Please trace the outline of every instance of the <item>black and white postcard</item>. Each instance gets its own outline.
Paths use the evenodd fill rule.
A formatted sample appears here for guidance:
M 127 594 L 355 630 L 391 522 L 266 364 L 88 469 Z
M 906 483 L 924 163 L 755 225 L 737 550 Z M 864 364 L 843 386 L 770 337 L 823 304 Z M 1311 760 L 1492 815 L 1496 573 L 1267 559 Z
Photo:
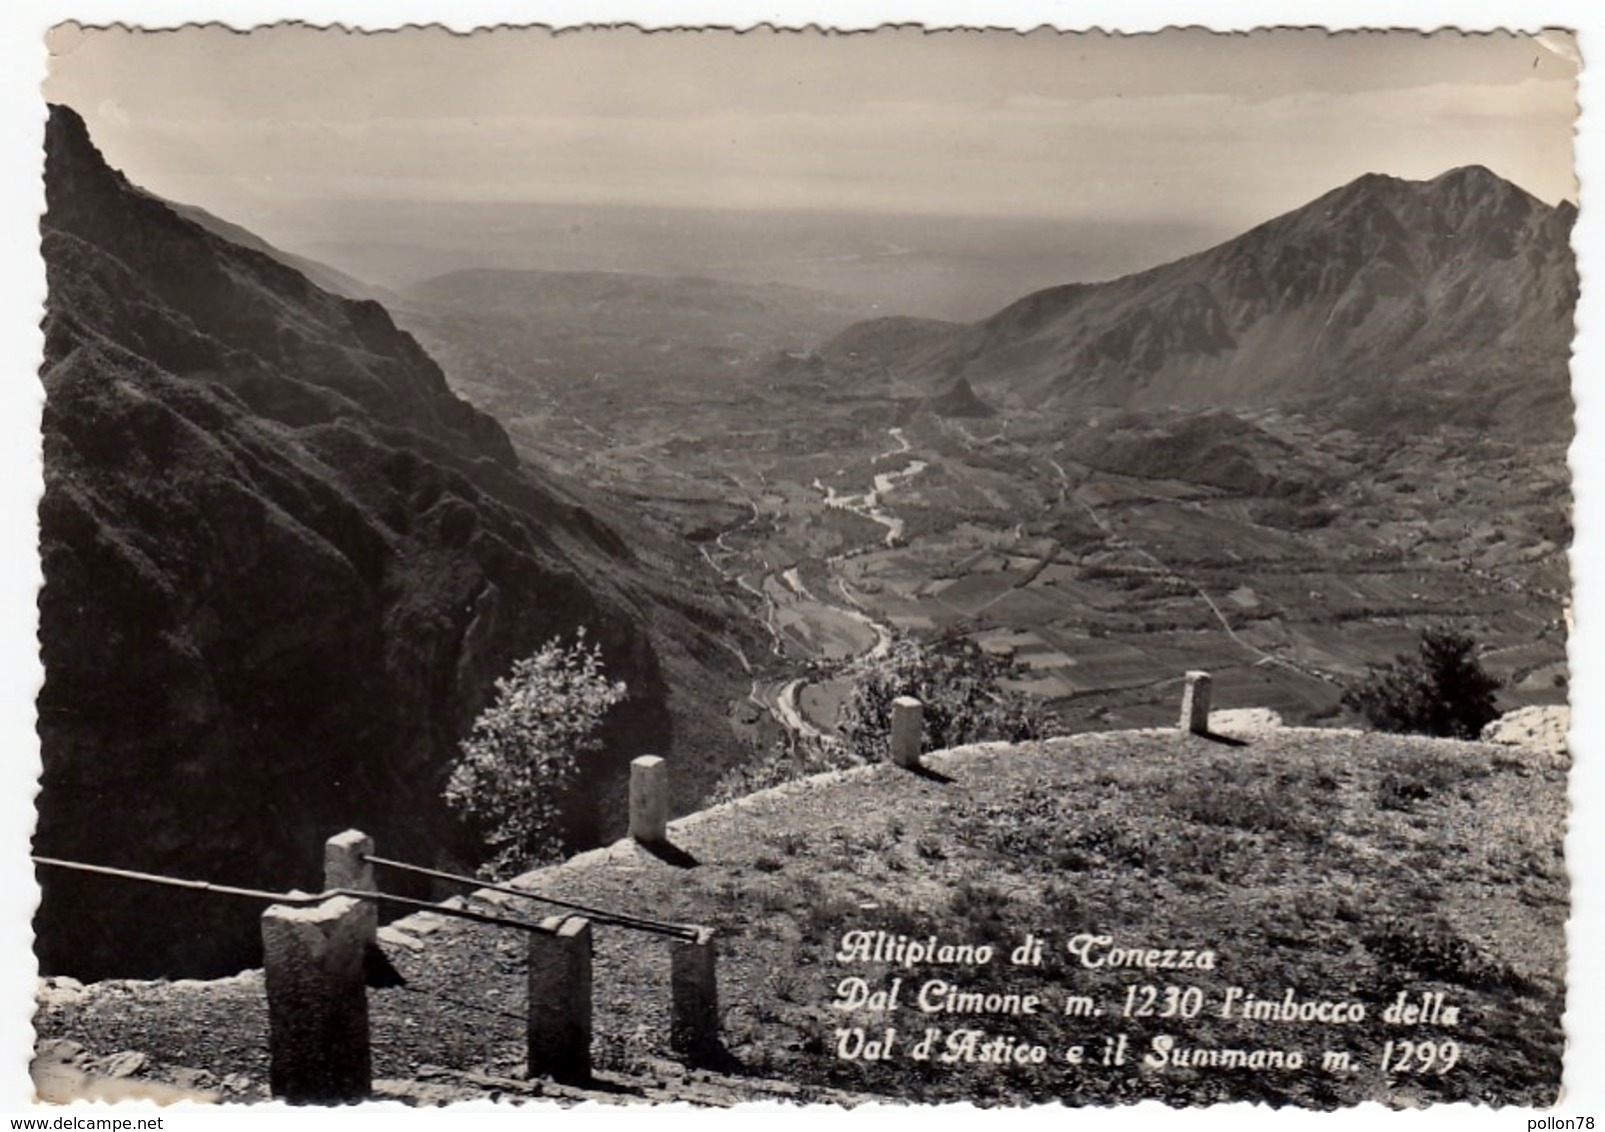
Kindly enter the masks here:
M 20 485 L 40 671 L 30 690 L 39 761 L 27 868 L 28 1074 L 39 1114 L 64 1104 L 501 1106 L 976 1105 L 987 1108 L 1264 1105 L 1300 1113 L 1504 1108 L 1509 1127 L 1566 1128 L 1586 1007 L 1567 933 L 1592 861 L 1567 848 L 1589 707 L 1575 462 L 1588 446 L 1579 328 L 1579 94 L 1588 46 L 1575 25 L 1058 31 L 1049 27 L 571 27 L 145 23 L 63 15 L 36 34 L 48 68 L 17 163 L 41 186 L 34 250 L 47 289 L 23 370 L 34 479 Z

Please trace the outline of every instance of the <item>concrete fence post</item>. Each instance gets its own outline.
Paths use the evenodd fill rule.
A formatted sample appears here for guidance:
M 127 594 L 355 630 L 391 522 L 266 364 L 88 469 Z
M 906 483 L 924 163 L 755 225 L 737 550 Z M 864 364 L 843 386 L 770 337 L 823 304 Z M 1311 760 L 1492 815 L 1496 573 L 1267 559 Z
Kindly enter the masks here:
M 371 837 L 357 830 L 348 830 L 328 839 L 325 844 L 324 865 L 324 885 L 326 890 L 349 889 L 370 892 L 377 891 L 373 864 L 367 858 L 374 851 L 374 843 Z M 375 902 L 364 900 L 357 902 L 366 918 L 365 941 L 376 940 L 378 910 Z
M 719 1030 L 715 965 L 716 955 L 712 929 L 699 926 L 694 940 L 675 940 L 671 945 L 671 1048 L 693 1061 L 707 1056 L 718 1048 Z
M 661 757 L 648 755 L 632 760 L 629 795 L 629 834 L 635 841 L 650 844 L 661 844 L 667 840 L 668 793 L 667 766 Z
M 914 768 L 920 766 L 923 740 L 923 704 L 913 697 L 903 696 L 895 698 L 892 705 L 891 736 L 891 755 L 893 763 L 899 767 Z
M 1196 734 L 1207 734 L 1209 730 L 1209 719 L 1211 708 L 1212 679 L 1209 673 L 1201 671 L 1187 671 L 1179 727 L 1184 731 Z
M 294 1103 L 334 1103 L 363 1101 L 370 1092 L 372 1071 L 366 989 L 364 980 L 365 918 L 359 900 L 336 896 L 311 907 L 271 906 L 262 915 L 264 971 L 269 1014 L 270 1087 L 273 1094 Z
M 539 932 L 529 933 L 527 1044 L 529 1077 L 547 1076 L 560 1083 L 582 1085 L 591 1080 L 592 1002 L 592 933 L 589 919 L 576 916 L 546 918 Z

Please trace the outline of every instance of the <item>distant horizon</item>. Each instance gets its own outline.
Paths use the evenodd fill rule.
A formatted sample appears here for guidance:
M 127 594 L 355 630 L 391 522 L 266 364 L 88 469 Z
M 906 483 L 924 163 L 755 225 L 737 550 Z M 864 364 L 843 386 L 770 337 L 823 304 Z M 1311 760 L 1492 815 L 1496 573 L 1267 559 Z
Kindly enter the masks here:
M 550 35 L 539 29 L 502 29 L 462 36 L 416 27 L 373 37 L 285 24 L 238 33 L 210 25 L 154 34 L 63 24 L 52 30 L 45 98 L 79 112 L 109 164 L 155 195 L 196 207 L 369 283 L 394 288 L 465 267 L 674 275 L 786 283 L 862 300 L 880 311 L 971 321 L 1042 287 L 1112 279 L 1205 250 L 1371 173 L 1425 182 L 1456 168 L 1479 164 L 1548 205 L 1578 198 L 1572 155 L 1578 66 L 1568 34 L 1340 33 L 1285 28 L 1229 37 L 1189 28 L 1142 36 L 889 29 L 858 35 L 697 32 L 647 35 L 625 27 Z
M 1332 33 L 1306 28 L 1221 36 L 1191 27 L 1142 36 L 889 29 L 854 36 L 751 32 L 642 33 L 625 27 L 550 35 L 539 29 L 497 29 L 463 37 L 415 27 L 376 37 L 283 24 L 241 34 L 212 25 L 154 34 L 63 24 L 53 30 L 45 97 L 77 108 L 110 163 L 144 186 L 248 224 L 253 217 L 318 201 L 512 202 L 702 208 L 760 214 L 772 211 L 1093 220 L 1169 217 L 1227 226 L 1281 213 L 1369 171 L 1418 180 L 1461 165 L 1481 164 L 1548 204 L 1577 197 L 1572 151 L 1578 63 L 1568 34 Z
M 1197 226 L 1134 221 L 1068 220 L 1059 217 L 937 216 L 800 208 L 734 210 L 691 205 L 493 200 L 423 201 L 400 198 L 315 202 L 327 208 L 356 209 L 383 215 L 444 207 L 464 210 L 459 218 L 470 228 L 475 213 L 500 213 L 509 217 L 572 213 L 645 219 L 667 212 L 709 221 L 730 220 L 736 225 L 759 220 L 812 219 L 885 225 L 933 220 L 998 232 L 1012 230 L 1018 239 L 1040 239 L 1043 230 L 1061 231 L 1070 243 L 1090 228 L 1108 234 L 1140 231 L 1154 238 L 1127 246 L 1116 261 L 1093 253 L 1076 259 L 1067 249 L 1064 271 L 1025 268 L 1017 287 L 999 280 L 934 308 L 923 309 L 917 299 L 909 310 L 890 312 L 961 321 L 980 319 L 1043 287 L 1105 282 L 1209 250 L 1369 176 L 1379 175 L 1413 184 L 1426 184 L 1465 168 L 1481 168 L 1530 196 L 1528 190 L 1480 163 L 1450 167 L 1432 176 L 1404 179 L 1374 170 L 1331 186 L 1301 203 L 1238 228 L 1207 230 Z M 610 274 L 659 278 L 694 277 L 798 287 L 846 298 L 849 291 L 789 278 L 784 270 L 764 280 L 754 265 L 738 263 L 605 262 L 605 257 L 589 262 L 561 258 L 545 265 L 517 262 L 519 255 L 503 247 L 481 259 L 460 247 L 452 264 L 395 275 L 364 270 L 344 258 L 364 247 L 374 252 L 386 245 L 334 227 L 321 235 L 283 236 L 245 224 L 241 225 L 288 252 L 323 262 L 368 284 L 403 290 L 428 278 L 472 270 Z M 1566 199 L 1545 206 L 1577 203 Z
M 758 206 L 716 206 L 671 202 L 659 204 L 624 201 L 593 201 L 581 199 L 532 199 L 456 197 L 427 198 L 374 196 L 359 198 L 286 198 L 286 203 L 325 205 L 335 203 L 364 206 L 381 205 L 432 207 L 439 205 L 522 208 L 535 207 L 737 213 L 754 216 L 776 213 L 800 215 L 880 217 L 885 216 L 922 216 L 941 219 L 976 220 L 1005 223 L 1014 220 L 1023 223 L 1062 220 L 1066 217 L 1050 213 L 1004 216 L 971 212 L 911 213 L 880 209 L 833 208 L 821 206 L 793 205 L 774 207 Z M 1328 192 L 1368 176 L 1378 175 L 1415 184 L 1425 184 L 1461 169 L 1482 168 L 1550 207 L 1565 203 L 1578 207 L 1577 191 L 1553 200 L 1544 198 L 1519 182 L 1480 162 L 1444 167 L 1439 173 L 1416 177 L 1397 175 L 1381 169 L 1372 169 L 1331 185 Z M 1267 221 L 1303 206 L 1296 203 L 1281 212 L 1265 216 Z M 1318 192 L 1303 203 L 1308 203 L 1324 193 Z M 1094 217 L 1081 219 L 1096 223 L 1102 221 Z

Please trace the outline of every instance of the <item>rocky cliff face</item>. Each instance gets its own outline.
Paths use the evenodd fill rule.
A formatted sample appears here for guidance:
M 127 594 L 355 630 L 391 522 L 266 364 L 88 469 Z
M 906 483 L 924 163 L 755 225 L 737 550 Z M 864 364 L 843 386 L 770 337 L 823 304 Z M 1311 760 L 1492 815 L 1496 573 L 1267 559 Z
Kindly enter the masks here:
M 377 304 L 328 295 L 286 265 L 206 231 L 107 168 L 73 112 L 54 108 L 48 130 L 43 246 L 49 281 L 46 333 L 40 642 L 47 677 L 38 704 L 44 764 L 36 853 L 270 888 L 317 887 L 320 840 L 350 825 L 372 831 L 388 854 L 427 862 L 461 842 L 438 797 L 456 742 L 512 660 L 549 638 L 585 626 L 631 694 L 612 725 L 613 755 L 589 780 L 604 795 L 637 742 L 669 750 L 677 738 L 664 677 L 663 639 L 673 638 L 671 665 L 717 624 L 718 610 L 669 608 L 654 598 L 629 545 L 563 488 L 520 467 L 499 424 L 451 394 L 438 368 Z M 259 907 L 45 871 L 36 931 L 43 969 L 80 975 L 230 972 L 251 959 Z M 611 821 L 605 810 L 575 819 L 582 840 Z

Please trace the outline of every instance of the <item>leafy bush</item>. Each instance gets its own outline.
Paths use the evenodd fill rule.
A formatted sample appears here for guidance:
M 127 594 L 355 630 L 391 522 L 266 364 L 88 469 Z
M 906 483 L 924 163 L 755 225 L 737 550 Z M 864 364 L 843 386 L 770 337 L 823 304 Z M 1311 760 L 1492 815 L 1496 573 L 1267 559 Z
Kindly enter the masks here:
M 999 681 L 1022 672 L 1018 663 L 988 655 L 966 640 L 936 648 L 910 639 L 898 639 L 884 657 L 862 656 L 833 669 L 826 665 L 810 666 L 810 679 L 841 681 L 852 688 L 838 718 L 838 735 L 803 736 L 788 732 L 754 758 L 728 770 L 713 787 L 709 801 L 720 803 L 812 775 L 846 769 L 889 758 L 891 705 L 898 696 L 913 696 L 925 704 L 923 748 L 932 750 L 987 740 L 1023 741 L 1040 737 L 1048 730 L 1047 714 L 1038 700 L 1002 688 Z
M 579 759 L 600 748 L 596 732 L 605 713 L 626 696 L 626 685 L 604 678 L 599 648 L 586 645 L 582 628 L 576 641 L 566 648 L 554 639 L 530 656 L 515 662 L 509 675 L 496 681 L 496 700 L 473 724 L 443 793 L 450 808 L 481 826 L 494 855 L 486 866 L 491 875 L 504 876 L 530 864 L 558 858 L 562 849 L 559 819 L 563 796 L 578 771 Z
M 1047 715 L 1039 700 L 1001 688 L 1002 680 L 1021 673 L 1017 662 L 988 654 L 968 640 L 930 647 L 910 638 L 897 639 L 884 657 L 865 656 L 848 663 L 839 675 L 852 689 L 842 708 L 838 730 L 843 740 L 859 757 L 879 761 L 889 757 L 892 704 L 897 697 L 912 696 L 924 704 L 924 750 L 935 750 L 985 740 L 1022 741 L 1038 738 L 1047 731 Z
M 1449 630 L 1430 628 L 1423 630 L 1416 655 L 1400 654 L 1393 662 L 1374 667 L 1364 682 L 1343 694 L 1342 705 L 1361 714 L 1375 729 L 1473 740 L 1499 714 L 1494 701 L 1500 681 L 1484 671 L 1474 656 L 1474 642 L 1466 635 Z

